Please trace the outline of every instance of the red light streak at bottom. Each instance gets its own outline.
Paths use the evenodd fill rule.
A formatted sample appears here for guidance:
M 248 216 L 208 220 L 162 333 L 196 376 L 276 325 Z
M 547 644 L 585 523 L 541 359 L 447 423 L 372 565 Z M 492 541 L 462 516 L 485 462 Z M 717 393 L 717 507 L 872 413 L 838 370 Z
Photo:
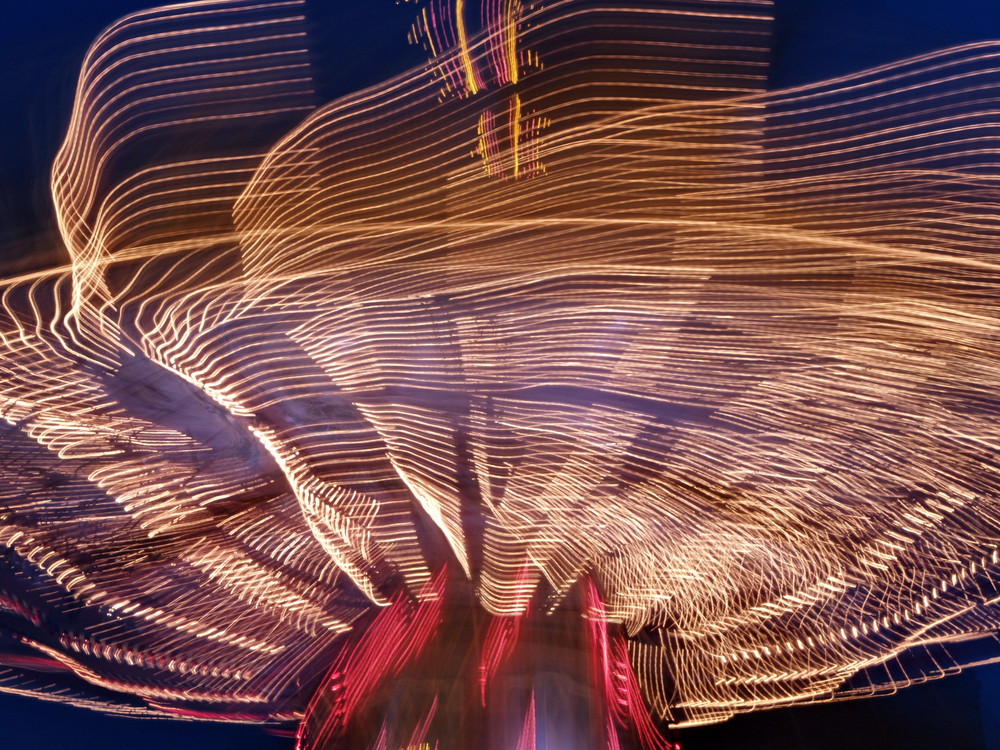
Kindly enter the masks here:
M 629 660 L 626 637 L 617 624 L 609 622 L 597 586 L 588 579 L 553 611 L 533 602 L 522 615 L 502 617 L 484 613 L 461 574 L 444 570 L 412 600 L 401 596 L 377 614 L 358 640 L 339 657 L 307 710 L 298 735 L 298 750 L 332 750 L 339 748 L 382 750 L 462 750 L 469 747 L 497 750 L 680 750 L 680 746 L 665 738 L 650 718 Z

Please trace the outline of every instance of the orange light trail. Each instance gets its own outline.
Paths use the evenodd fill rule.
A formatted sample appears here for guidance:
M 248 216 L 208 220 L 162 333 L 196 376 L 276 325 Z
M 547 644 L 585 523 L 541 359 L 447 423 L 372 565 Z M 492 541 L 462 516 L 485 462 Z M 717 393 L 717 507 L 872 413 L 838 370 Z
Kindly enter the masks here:
M 85 61 L 68 132 L 50 181 L 68 265 L 2 282 L 0 323 L 0 690 L 42 696 L 129 714 L 300 723 L 300 748 L 320 750 L 368 728 L 370 748 L 443 747 L 456 704 L 486 722 L 494 704 L 514 707 L 506 749 L 542 747 L 552 704 L 542 680 L 518 686 L 517 671 L 532 662 L 584 685 L 594 701 L 594 748 L 671 748 L 654 723 L 691 727 L 757 709 L 883 693 L 998 658 L 1000 534 L 996 331 L 1000 330 L 996 128 L 1000 43 L 967 44 L 792 90 L 765 91 L 772 5 L 765 0 L 639 0 L 624 7 L 583 0 L 541 2 L 436 0 L 415 3 L 412 39 L 428 50 L 428 65 L 316 108 L 300 0 L 194 0 L 130 15 L 99 36 Z M 399 726 L 381 714 L 419 674 L 433 674 L 434 694 L 418 710 L 403 701 Z M 458 670 L 469 696 L 444 687 L 446 668 Z

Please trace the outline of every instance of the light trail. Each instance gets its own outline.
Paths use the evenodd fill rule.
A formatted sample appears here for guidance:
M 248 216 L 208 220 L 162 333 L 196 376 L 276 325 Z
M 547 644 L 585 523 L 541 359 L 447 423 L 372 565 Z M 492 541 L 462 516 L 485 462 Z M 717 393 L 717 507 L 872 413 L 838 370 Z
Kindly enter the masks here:
M 541 747 L 557 733 L 578 749 L 669 748 L 654 719 L 680 728 L 762 708 L 887 692 L 997 657 L 1000 491 L 997 330 L 1000 42 L 965 45 L 790 91 L 765 92 L 770 4 L 761 0 L 639 0 L 626 6 L 579 0 L 416 1 L 411 39 L 428 50 L 428 66 L 315 109 L 299 1 L 199 0 L 131 15 L 101 35 L 86 59 L 68 134 L 51 181 L 69 266 L 4 282 L 0 321 L 0 688 L 136 714 L 299 724 L 299 747 L 451 748 L 489 726 L 498 750 Z

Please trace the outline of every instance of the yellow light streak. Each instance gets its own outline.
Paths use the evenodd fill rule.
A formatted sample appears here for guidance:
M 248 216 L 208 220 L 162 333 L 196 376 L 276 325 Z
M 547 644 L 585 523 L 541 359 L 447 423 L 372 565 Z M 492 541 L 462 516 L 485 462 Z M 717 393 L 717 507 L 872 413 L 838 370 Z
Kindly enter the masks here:
M 460 48 L 459 52 L 465 76 L 466 91 L 473 96 L 479 92 L 479 86 L 475 70 L 475 66 L 469 45 L 469 41 L 465 18 L 465 0 L 455 0 L 455 20 Z
M 131 17 L 103 35 L 87 58 L 70 128 L 51 178 L 68 266 L 3 281 L 0 312 L 0 544 L 47 587 L 41 601 L 82 608 L 97 626 L 25 644 L 87 683 L 140 695 L 152 713 L 190 701 L 259 704 L 262 717 L 294 717 L 299 693 L 346 635 L 403 588 L 416 599 L 445 559 L 470 580 L 482 609 L 499 616 L 522 615 L 543 588 L 555 609 L 587 578 L 597 582 L 610 620 L 632 635 L 629 656 L 650 707 L 676 725 L 707 723 L 759 708 L 891 691 L 963 666 L 959 657 L 894 673 L 880 664 L 1000 630 L 1000 479 L 996 399 L 997 251 L 995 43 L 966 45 L 789 91 L 765 92 L 767 3 L 615 8 L 630 34 L 593 23 L 603 16 L 587 0 L 502 6 L 503 51 L 464 25 L 469 9 L 455 0 L 458 47 L 431 48 L 433 71 L 450 71 L 471 96 L 440 98 L 441 82 L 419 69 L 310 112 L 299 3 L 184 3 Z M 571 52 L 583 32 L 607 42 L 607 60 Z M 0 604 L 31 621 L 35 599 Z M 225 135 L 228 156 L 199 151 Z M 485 72 L 506 58 L 511 80 Z M 147 681 L 120 680 L 124 668 Z

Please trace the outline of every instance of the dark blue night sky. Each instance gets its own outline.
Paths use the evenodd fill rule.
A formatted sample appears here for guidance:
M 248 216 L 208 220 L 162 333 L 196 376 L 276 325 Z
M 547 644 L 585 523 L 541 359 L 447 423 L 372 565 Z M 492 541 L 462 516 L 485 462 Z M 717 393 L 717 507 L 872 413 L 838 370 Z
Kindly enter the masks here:
M 0 110 L 0 272 L 50 265 L 62 261 L 47 186 L 48 169 L 68 119 L 79 64 L 91 39 L 118 16 L 156 3 L 137 0 L 32 0 L 6 4 L 0 33 Z M 720 726 L 685 732 L 679 738 L 687 750 L 1000 750 L 1000 665 L 973 670 L 887 698 L 773 712 L 739 718 Z M 963 42 L 1000 38 L 1000 3 L 995 0 L 778 0 L 772 80 L 775 87 L 799 84 Z M 0 694 L 0 748 L 107 750 L 111 748 L 200 748 L 291 749 L 293 740 L 271 736 L 254 727 L 122 719 Z M 404 43 L 413 8 L 399 7 L 391 0 L 308 0 L 322 97 L 328 100 L 420 63 L 422 53 Z

